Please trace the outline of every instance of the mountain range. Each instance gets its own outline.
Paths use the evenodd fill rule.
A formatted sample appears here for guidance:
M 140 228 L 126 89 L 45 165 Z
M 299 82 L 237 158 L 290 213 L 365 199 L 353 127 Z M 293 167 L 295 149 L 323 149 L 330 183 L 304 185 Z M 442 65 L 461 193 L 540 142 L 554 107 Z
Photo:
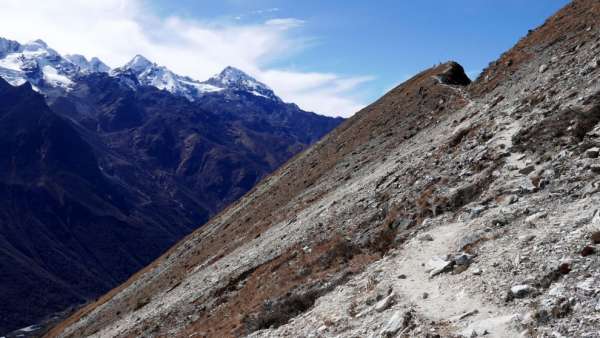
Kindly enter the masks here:
M 458 62 L 446 62 L 420 72 L 362 110 L 261 181 L 256 187 L 128 280 L 51 328 L 44 337 L 430 337 L 598 337 L 600 302 L 600 6 L 598 0 L 575 0 L 525 36 L 484 70 L 472 83 Z
M 23 44 L 5 39 L 0 39 L 0 173 L 0 197 L 5 201 L 0 208 L 0 267 L 1 271 L 0 334 L 39 322 L 51 315 L 95 298 L 123 281 L 252 188 L 257 182 L 341 123 L 342 118 L 331 118 L 304 111 L 294 104 L 285 103 L 268 87 L 238 69 L 228 67 L 208 81 L 201 82 L 179 75 L 138 55 L 122 67 L 111 69 L 97 58 L 88 59 L 80 55 L 61 55 L 41 40 Z

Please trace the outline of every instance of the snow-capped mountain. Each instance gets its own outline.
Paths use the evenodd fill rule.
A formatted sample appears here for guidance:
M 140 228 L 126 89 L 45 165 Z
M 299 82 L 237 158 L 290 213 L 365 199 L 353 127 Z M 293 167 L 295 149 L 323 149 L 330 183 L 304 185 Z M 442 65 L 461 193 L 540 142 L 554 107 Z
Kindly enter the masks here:
M 251 93 L 256 96 L 260 96 L 278 101 L 281 99 L 275 95 L 272 89 L 240 70 L 230 66 L 228 66 L 219 74 L 212 77 L 204 83 L 220 88 L 238 91 L 243 91 Z
M 85 58 L 73 58 L 85 63 L 80 64 L 63 57 L 41 40 L 37 40 L 23 44 L 10 40 L 0 38 L 0 76 L 13 85 L 19 85 L 29 81 L 37 91 L 44 91 L 45 89 L 60 88 L 67 90 L 73 85 L 75 77 L 83 72 L 89 72 L 93 69 L 100 70 L 107 66 L 100 61 L 96 59 L 89 63 Z
M 23 44 L 16 41 L 0 38 L 0 76 L 13 85 L 19 85 L 28 82 L 32 85 L 34 89 L 45 94 L 51 91 L 69 91 L 74 85 L 78 77 L 93 73 L 107 73 L 117 78 L 135 90 L 139 86 L 151 86 L 194 101 L 210 93 L 221 93 L 231 95 L 241 92 L 276 101 L 283 102 L 280 98 L 276 96 L 272 89 L 240 70 L 233 67 L 227 67 L 218 74 L 202 82 L 189 77 L 177 74 L 165 67 L 157 64 L 140 55 L 136 55 L 131 61 L 120 67 L 112 69 L 95 56 L 89 60 L 84 56 L 79 54 L 61 55 L 41 40 L 37 40 Z
M 123 66 L 110 71 L 112 76 L 120 76 L 133 75 L 141 85 L 150 86 L 165 90 L 177 95 L 186 97 L 188 100 L 193 101 L 206 94 L 224 91 L 240 91 L 263 97 L 277 101 L 281 101 L 269 87 L 240 70 L 230 66 L 226 67 L 223 71 L 204 82 L 199 81 L 186 76 L 179 75 L 171 71 L 167 68 L 150 61 L 142 55 L 136 55 L 133 59 Z
M 151 86 L 168 91 L 176 95 L 183 96 L 192 101 L 203 94 L 223 90 L 221 88 L 192 79 L 186 76 L 176 74 L 165 67 L 152 62 L 140 55 L 136 55 L 133 59 L 123 66 L 115 69 L 111 71 L 111 75 L 116 76 L 124 76 L 133 75 L 138 81 L 140 85 Z
M 109 67 L 96 57 L 93 57 L 88 61 L 86 57 L 82 55 L 78 54 L 73 54 L 69 55 L 65 55 L 64 57 L 71 62 L 79 67 L 82 72 L 87 72 L 91 73 L 98 72 L 102 72 L 106 73 L 110 71 L 110 67 Z

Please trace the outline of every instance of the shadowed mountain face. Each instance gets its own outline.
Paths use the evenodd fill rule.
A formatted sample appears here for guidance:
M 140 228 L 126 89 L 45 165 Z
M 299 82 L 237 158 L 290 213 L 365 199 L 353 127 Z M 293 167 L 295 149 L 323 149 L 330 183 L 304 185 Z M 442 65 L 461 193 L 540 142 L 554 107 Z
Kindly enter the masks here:
M 28 83 L 15 88 L 0 78 L 0 196 L 5 202 L 0 205 L 0 299 L 0 334 L 38 322 L 46 316 L 91 299 L 113 287 L 150 262 L 170 246 L 249 190 L 263 177 L 340 123 L 342 119 L 334 119 L 302 111 L 297 106 L 240 91 L 225 89 L 192 102 L 184 97 L 137 83 L 135 78 L 88 72 L 77 76 L 67 91 L 58 90 L 47 92 L 45 97 L 33 91 Z
M 0 305 L 0 332 L 30 324 L 44 316 L 90 298 L 123 280 L 192 229 L 191 219 L 186 223 L 182 217 L 171 225 L 153 218 L 153 213 L 140 208 L 140 196 L 103 174 L 93 148 L 82 138 L 74 127 L 49 109 L 42 96 L 34 92 L 28 84 L 14 88 L 0 78 L 0 195 L 4 201 L 0 206 L 0 258 L 2 301 Z
M 143 86 L 133 89 L 123 82 L 102 73 L 96 73 L 81 78 L 71 92 L 64 96 L 49 100 L 53 109 L 58 113 L 72 120 L 81 127 L 83 135 L 88 135 L 90 142 L 99 144 L 100 161 L 104 170 L 127 184 L 142 187 L 148 185 L 144 180 L 159 181 L 159 188 L 187 210 L 205 215 L 212 215 L 247 191 L 265 175 L 329 131 L 342 121 L 302 111 L 295 105 L 251 94 L 244 91 L 228 90 L 206 95 L 193 102 L 149 86 Z M 146 177 L 132 176 L 135 167 L 142 169 L 150 175 Z

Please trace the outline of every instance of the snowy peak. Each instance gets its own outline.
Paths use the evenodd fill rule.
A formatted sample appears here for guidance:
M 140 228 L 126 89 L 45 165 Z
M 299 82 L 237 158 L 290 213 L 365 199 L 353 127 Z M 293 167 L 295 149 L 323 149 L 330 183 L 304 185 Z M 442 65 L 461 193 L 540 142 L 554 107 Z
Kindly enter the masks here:
M 232 90 L 248 92 L 254 95 L 276 100 L 280 100 L 268 86 L 258 81 L 244 72 L 234 67 L 228 66 L 222 71 L 205 82 L 206 83 L 220 88 Z
M 130 61 L 121 68 L 123 69 L 127 69 L 132 71 L 136 73 L 140 73 L 144 71 L 153 66 L 157 67 L 156 65 L 143 56 L 138 54 Z
M 28 81 L 35 90 L 43 91 L 55 88 L 70 90 L 74 83 L 75 78 L 81 74 L 96 72 L 107 72 L 110 68 L 97 58 L 88 61 L 83 55 L 68 55 L 64 57 L 49 47 L 44 41 L 39 39 L 22 44 L 8 39 L 0 38 L 0 76 L 13 85 L 20 85 Z
M 253 78 L 242 71 L 236 68 L 228 66 L 222 71 L 217 75 L 211 78 L 211 80 L 217 81 L 225 86 L 236 85 L 244 83 L 248 83 L 254 86 L 258 84 L 262 85 L 266 87 L 264 84 L 261 84 Z
M 58 87 L 68 90 L 73 83 L 73 78 L 77 75 L 78 71 L 77 66 L 59 55 L 56 51 L 52 49 L 42 40 L 37 40 L 22 44 L 15 41 L 4 39 L 0 39 L 0 76 L 13 85 L 20 85 L 28 81 L 36 90 Z
M 48 47 L 47 43 L 40 39 L 36 39 L 29 43 L 31 45 L 39 46 L 41 48 L 48 48 Z
M 248 94 L 280 102 L 280 98 L 275 95 L 272 89 L 239 69 L 229 66 L 224 69 L 218 74 L 203 82 L 177 74 L 165 67 L 153 62 L 141 55 L 137 55 L 124 65 L 118 68 L 112 69 L 95 57 L 88 60 L 85 56 L 79 54 L 61 55 L 50 47 L 42 40 L 35 40 L 22 44 L 8 39 L 0 38 L 0 76 L 13 85 L 20 85 L 26 82 L 31 83 L 35 90 L 44 92 L 56 88 L 69 91 L 73 86 L 78 76 L 94 73 L 107 73 L 122 80 L 130 87 L 135 90 L 140 86 L 151 86 L 194 101 L 203 96 L 210 93 L 222 92 L 227 95 L 244 95 Z
M 191 101 L 196 99 L 206 93 L 219 91 L 222 89 L 211 85 L 203 83 L 185 76 L 178 75 L 167 68 L 152 62 L 141 55 L 136 55 L 133 59 L 123 66 L 112 71 L 111 75 L 116 77 L 125 76 L 134 76 L 141 85 L 155 87 L 162 90 L 165 90 L 173 94 L 184 97 Z
M 110 67 L 105 64 L 99 59 L 96 57 L 92 57 L 89 62 L 89 68 L 91 72 L 106 72 L 110 71 Z
M 97 72 L 101 72 L 106 73 L 111 69 L 109 67 L 96 57 L 91 58 L 88 62 L 86 57 L 82 55 L 78 54 L 72 54 L 70 55 L 65 55 L 65 59 L 69 60 L 71 62 L 79 67 L 81 71 L 91 73 Z
M 6 39 L 4 38 L 0 38 L 0 58 L 5 56 L 7 53 L 11 53 L 16 52 L 21 48 L 21 46 L 18 42 L 11 40 Z
M 231 66 L 227 67 L 218 74 L 203 82 L 193 79 L 189 77 L 176 74 L 167 68 L 159 65 L 149 60 L 141 55 L 136 55 L 133 59 L 124 65 L 111 71 L 112 76 L 119 77 L 132 76 L 136 78 L 141 85 L 155 87 L 162 90 L 165 90 L 173 94 L 185 97 L 192 102 L 208 93 L 223 92 L 243 92 L 277 101 L 281 101 L 273 92 L 269 87 L 240 70 Z

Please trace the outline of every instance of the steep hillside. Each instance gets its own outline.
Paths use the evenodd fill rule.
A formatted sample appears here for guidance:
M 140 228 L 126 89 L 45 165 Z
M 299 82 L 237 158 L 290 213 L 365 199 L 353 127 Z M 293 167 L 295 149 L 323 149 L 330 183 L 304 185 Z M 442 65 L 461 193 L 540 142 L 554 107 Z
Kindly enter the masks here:
M 600 3 L 593 0 L 576 0 L 525 37 L 470 85 L 460 65 L 450 62 L 422 72 L 355 115 L 323 139 L 272 174 L 251 191 L 124 284 L 74 314 L 46 335 L 50 337 L 213 337 L 236 336 L 271 337 L 490 336 L 495 337 L 536 336 L 597 337 L 600 271 L 600 226 L 598 185 L 600 142 Z

